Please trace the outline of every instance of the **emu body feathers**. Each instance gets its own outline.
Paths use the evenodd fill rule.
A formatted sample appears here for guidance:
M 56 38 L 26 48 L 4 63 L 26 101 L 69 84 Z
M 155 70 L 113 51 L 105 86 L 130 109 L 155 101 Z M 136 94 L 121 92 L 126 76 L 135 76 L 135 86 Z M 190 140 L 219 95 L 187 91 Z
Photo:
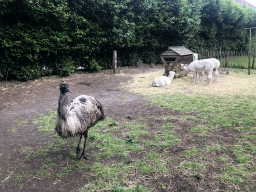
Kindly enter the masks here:
M 60 136 L 64 138 L 71 137 L 78 135 L 80 135 L 80 139 L 77 148 L 77 158 L 80 151 L 80 147 L 79 147 L 81 140 L 82 136 L 84 136 L 85 140 L 83 152 L 79 159 L 86 158 L 84 154 L 85 146 L 88 135 L 88 131 L 90 127 L 91 127 L 97 122 L 104 119 L 104 113 L 103 108 L 100 102 L 99 102 L 93 97 L 85 95 L 81 95 L 77 97 L 72 101 L 68 105 L 68 97 L 65 92 L 71 92 L 67 84 L 60 84 L 60 94 L 58 106 L 58 110 L 57 121 L 55 129 L 56 133 Z

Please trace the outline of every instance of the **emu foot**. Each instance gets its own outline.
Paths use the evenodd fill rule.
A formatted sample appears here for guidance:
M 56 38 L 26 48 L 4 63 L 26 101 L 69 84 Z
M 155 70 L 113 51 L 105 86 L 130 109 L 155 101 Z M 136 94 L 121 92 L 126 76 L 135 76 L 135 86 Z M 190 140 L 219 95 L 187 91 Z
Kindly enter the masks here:
M 79 157 L 81 158 L 78 158 L 79 161 L 83 159 L 88 160 L 84 154 L 84 151 L 81 156 Z

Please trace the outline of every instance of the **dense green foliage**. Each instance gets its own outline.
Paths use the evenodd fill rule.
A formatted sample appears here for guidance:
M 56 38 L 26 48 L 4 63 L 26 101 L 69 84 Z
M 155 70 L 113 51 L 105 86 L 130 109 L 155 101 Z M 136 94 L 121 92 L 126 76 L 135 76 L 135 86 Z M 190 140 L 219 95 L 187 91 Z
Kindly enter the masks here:
M 34 0 L 0 0 L 0 21 L 1 25 L 0 34 L 0 77 L 11 76 L 25 80 L 45 75 L 50 72 L 68 76 L 77 66 L 82 65 L 89 70 L 97 70 L 110 67 L 113 49 L 118 50 L 118 65 L 135 65 L 139 59 L 149 64 L 159 62 L 159 54 L 170 45 L 183 45 L 194 50 L 239 50 L 248 46 L 248 31 L 244 30 L 244 27 L 256 26 L 256 10 L 235 3 L 231 0 L 168 0 L 162 1 L 156 0 Z M 94 66 L 90 66 L 92 61 Z

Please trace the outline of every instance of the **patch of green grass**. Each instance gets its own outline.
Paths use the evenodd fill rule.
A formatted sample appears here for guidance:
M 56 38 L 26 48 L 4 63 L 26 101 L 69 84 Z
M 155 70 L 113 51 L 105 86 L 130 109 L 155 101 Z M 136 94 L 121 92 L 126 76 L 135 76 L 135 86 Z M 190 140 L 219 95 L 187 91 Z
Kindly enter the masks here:
M 207 153 L 213 153 L 213 152 L 222 148 L 221 145 L 217 144 L 216 144 L 209 146 L 205 146 L 204 149 L 206 152 Z
M 100 157 L 105 157 L 110 158 L 114 156 L 115 155 L 121 156 L 123 157 L 128 155 L 126 152 L 126 144 L 125 140 L 117 138 L 113 136 L 110 133 L 106 134 L 99 135 L 95 141 L 97 143 L 95 147 L 101 150 L 101 153 L 97 155 Z
M 15 181 L 15 185 L 21 189 L 24 187 L 24 182 L 23 184 L 24 181 L 23 180 L 25 179 L 24 175 L 23 175 L 18 172 L 17 173 L 13 173 L 11 176 Z
M 24 148 L 22 148 L 21 147 L 20 152 L 23 153 L 28 150 L 25 146 Z
M 116 175 L 119 169 L 117 168 L 119 167 L 114 167 L 104 166 L 100 163 L 94 163 L 90 168 L 91 171 L 96 173 L 97 175 L 98 176 L 102 178 L 107 178 L 112 179 L 110 178 L 115 178 Z
M 25 121 L 20 121 L 18 124 L 18 126 L 21 126 L 27 122 Z
M 250 162 L 252 160 L 253 156 L 249 154 L 242 154 L 238 156 L 237 159 L 234 160 L 240 163 L 244 163 L 243 164 Z
M 98 179 L 84 186 L 82 190 L 80 191 L 93 191 L 98 190 L 102 191 L 112 189 L 119 186 L 123 181 L 127 180 L 127 174 L 131 174 L 133 172 L 130 168 L 126 163 L 122 162 L 116 164 L 108 165 L 104 165 L 98 162 L 96 162 L 90 166 L 90 171 L 91 171 L 96 175 Z
M 117 121 L 114 120 L 110 122 L 109 125 L 110 126 L 117 126 L 118 125 Z
M 9 130 L 14 132 L 17 128 L 18 127 L 14 127 Z
M 195 170 L 203 170 L 204 169 L 204 165 L 200 163 L 196 162 L 186 161 L 188 162 L 181 163 L 179 166 L 179 168 L 185 168 L 185 169 L 189 168 Z
M 57 111 L 48 111 L 48 114 L 47 115 L 41 114 L 39 114 L 39 117 L 34 120 L 33 123 L 38 125 L 38 131 L 41 132 L 54 132 L 54 130 L 56 123 Z
M 172 129 L 176 127 L 174 124 L 170 123 L 167 123 L 160 128 L 162 129 Z
M 137 144 L 132 144 L 134 145 L 129 145 L 127 146 L 130 151 L 136 152 L 144 150 L 146 148 L 144 146 Z
M 225 157 L 219 156 L 221 157 L 218 157 L 214 160 L 217 162 L 221 162 L 225 163 L 229 162 L 229 159 Z
M 231 182 L 235 184 L 243 185 L 248 184 L 251 182 L 251 178 L 250 171 L 249 169 L 243 166 L 224 166 L 223 165 L 222 170 L 225 171 L 221 176 L 220 174 L 220 179 L 224 180 L 222 181 L 227 181 Z
M 203 178 L 203 175 L 199 173 L 195 173 L 197 174 L 193 174 L 192 177 L 194 177 L 199 180 Z
M 214 127 L 218 125 L 220 127 L 225 127 L 235 129 L 239 126 L 249 126 L 253 125 L 256 121 L 256 96 L 249 95 L 245 101 L 244 96 L 240 95 L 223 97 L 207 95 L 208 96 L 200 95 L 193 95 L 173 94 L 171 95 L 159 94 L 155 96 L 148 97 L 159 106 L 168 107 L 179 112 L 184 113 L 195 112 L 199 114 L 198 119 L 204 124 L 212 125 Z
M 88 168 L 88 164 L 84 161 L 80 161 L 76 163 L 75 166 L 77 171 L 84 171 L 82 170 Z
M 170 159 L 170 157 L 168 155 L 164 156 L 160 156 L 160 154 L 154 151 L 150 152 L 152 153 L 149 153 L 146 155 L 149 161 L 150 159 L 151 163 L 155 169 L 157 171 L 161 173 L 166 173 L 166 175 L 169 171 L 168 170 L 168 162 Z
M 182 115 L 181 117 L 181 121 L 189 120 L 194 121 L 198 120 L 197 119 L 197 117 L 189 115 Z
M 154 138 L 155 142 L 150 142 L 155 144 L 152 144 L 160 147 L 171 147 L 175 142 L 179 142 L 181 140 L 177 138 L 173 131 L 167 130 L 163 130 L 160 134 L 156 135 L 154 135 Z
M 141 185 L 137 184 L 133 187 L 128 188 L 124 187 L 119 184 L 111 186 L 111 187 L 107 184 L 101 181 L 92 181 L 92 182 L 84 186 L 83 187 L 80 191 L 81 192 L 93 192 L 98 191 L 105 188 L 108 192 L 149 192 L 152 190 L 147 188 L 146 188 Z
M 139 161 L 137 161 L 132 164 L 132 165 L 138 168 L 140 173 L 145 175 L 148 174 L 153 173 L 155 171 L 153 167 L 148 163 L 150 162 Z
M 200 149 L 196 147 L 191 147 L 189 150 L 185 151 L 183 156 L 186 158 L 197 157 L 201 156 L 201 149 Z
M 48 158 L 44 160 L 44 164 L 42 166 L 40 170 L 35 172 L 36 176 L 40 178 L 47 177 L 51 177 L 51 169 L 55 166 L 55 162 L 54 164 L 51 159 Z
M 209 137 L 209 132 L 212 128 L 210 125 L 196 124 L 188 130 L 192 131 L 190 132 L 194 132 L 201 133 L 200 136 L 205 137 Z
M 144 124 L 136 122 L 132 122 L 134 123 L 125 123 L 121 125 L 121 128 L 125 128 L 128 129 L 126 134 L 125 135 L 128 133 L 130 135 L 136 135 L 136 137 L 137 139 L 137 136 L 142 135 L 140 136 L 147 135 L 150 133 L 147 130 L 147 126 Z
M 237 158 L 234 160 L 240 163 L 246 164 L 247 163 L 251 161 L 254 155 L 255 157 L 256 153 L 256 147 L 249 142 L 248 141 L 244 141 L 246 142 L 243 142 L 238 145 L 229 146 L 230 152 L 234 153 L 235 154 Z
M 157 159 L 161 158 L 160 157 L 160 154 L 154 151 L 150 153 L 149 153 L 146 155 L 148 159 L 152 160 Z
M 109 126 L 113 126 L 113 122 L 115 121 L 110 118 L 106 118 L 104 121 L 100 121 L 95 124 L 90 130 L 91 133 L 92 131 L 95 132 L 95 131 L 97 132 Z
M 249 59 L 248 56 L 241 56 L 239 57 L 229 58 L 228 60 L 227 67 L 230 68 L 242 68 L 240 69 L 233 69 L 232 72 L 235 71 L 233 72 L 243 71 L 247 71 L 248 74 L 248 69 L 245 68 L 248 68 Z M 225 67 L 225 61 L 226 63 L 225 59 L 221 59 L 220 62 L 220 67 Z M 251 55 L 251 63 L 253 58 Z
M 75 159 L 76 157 L 76 153 L 75 152 L 71 152 L 70 151 L 69 156 L 71 159 Z
M 60 173 L 57 173 L 56 176 L 57 178 L 61 178 L 66 176 L 67 174 L 68 173 L 72 170 L 74 166 L 66 166 L 68 167 L 63 167 Z

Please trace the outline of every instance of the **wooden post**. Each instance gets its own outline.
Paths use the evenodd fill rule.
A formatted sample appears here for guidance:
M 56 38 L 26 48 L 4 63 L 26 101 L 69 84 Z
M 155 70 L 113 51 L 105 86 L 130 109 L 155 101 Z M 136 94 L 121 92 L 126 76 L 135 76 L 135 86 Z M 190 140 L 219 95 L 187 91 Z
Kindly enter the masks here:
M 250 63 L 251 49 L 251 27 L 250 29 L 250 45 L 249 50 L 250 48 L 249 53 L 249 58 L 248 71 L 248 75 L 250 75 L 250 67 L 251 69 Z
M 228 58 L 229 52 L 226 54 L 225 67 L 227 67 L 228 63 Z
M 115 49 L 113 52 L 113 73 L 117 73 L 117 52 Z
M 250 55 L 249 53 L 249 58 L 248 71 L 248 75 L 250 75 L 250 67 L 251 69 L 250 64 Z
M 252 66 L 252 70 L 254 68 L 255 58 L 255 53 L 253 56 Z

